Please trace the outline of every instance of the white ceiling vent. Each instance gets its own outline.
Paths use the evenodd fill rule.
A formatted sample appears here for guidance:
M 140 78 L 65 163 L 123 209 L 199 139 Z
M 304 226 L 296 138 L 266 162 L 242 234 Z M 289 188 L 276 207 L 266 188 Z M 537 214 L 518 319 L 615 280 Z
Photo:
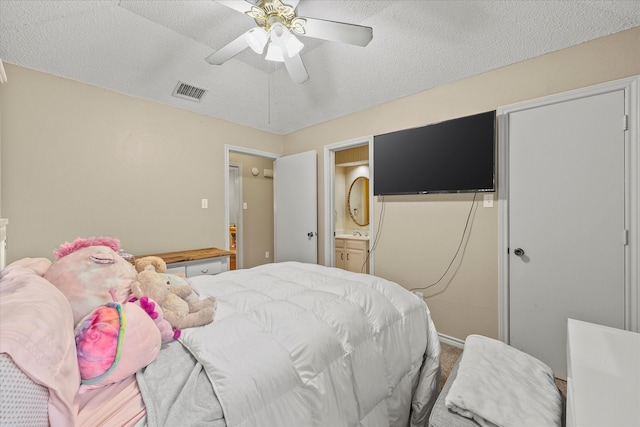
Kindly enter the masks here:
M 189 100 L 196 102 L 200 102 L 201 100 L 207 92 L 207 90 L 190 85 L 182 82 L 178 82 L 172 94 L 173 96 Z

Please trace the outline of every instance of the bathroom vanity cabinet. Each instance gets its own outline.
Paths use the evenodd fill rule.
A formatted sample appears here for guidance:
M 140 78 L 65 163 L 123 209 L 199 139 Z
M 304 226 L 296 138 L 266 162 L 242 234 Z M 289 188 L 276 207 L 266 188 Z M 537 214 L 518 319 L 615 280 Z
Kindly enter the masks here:
M 335 266 L 349 271 L 369 274 L 368 250 L 369 243 L 369 239 L 345 238 L 335 238 L 335 248 L 336 252 L 335 257 Z

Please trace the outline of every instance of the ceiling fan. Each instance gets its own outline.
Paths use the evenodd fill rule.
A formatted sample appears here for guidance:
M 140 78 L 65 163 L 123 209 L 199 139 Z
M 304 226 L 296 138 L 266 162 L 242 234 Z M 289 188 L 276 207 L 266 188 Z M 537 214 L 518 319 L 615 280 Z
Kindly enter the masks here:
M 289 74 L 294 82 L 301 83 L 310 78 L 300 56 L 300 52 L 304 44 L 297 39 L 296 35 L 341 42 L 364 47 L 372 40 L 372 28 L 351 24 L 306 17 L 297 16 L 296 10 L 299 0 L 287 0 L 287 5 L 281 0 L 258 0 L 253 2 L 249 0 L 214 0 L 219 3 L 253 18 L 258 26 L 249 30 L 206 58 L 207 62 L 214 65 L 220 65 L 248 47 L 258 54 L 262 54 L 266 46 L 267 52 L 264 59 L 279 62 L 283 62 Z

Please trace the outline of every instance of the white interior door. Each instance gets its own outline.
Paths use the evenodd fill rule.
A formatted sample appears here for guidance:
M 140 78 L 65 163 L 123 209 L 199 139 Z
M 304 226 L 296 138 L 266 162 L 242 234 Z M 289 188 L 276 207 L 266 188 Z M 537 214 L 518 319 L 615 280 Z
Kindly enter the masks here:
M 546 362 L 560 379 L 566 377 L 566 339 L 567 317 L 624 329 L 625 309 L 625 143 L 623 120 L 625 113 L 625 96 L 622 90 L 610 92 L 536 107 L 510 113 L 508 119 L 509 344 Z
M 274 163 L 274 179 L 275 239 L 274 258 L 275 262 L 294 261 L 317 263 L 317 155 L 316 150 L 277 158 Z

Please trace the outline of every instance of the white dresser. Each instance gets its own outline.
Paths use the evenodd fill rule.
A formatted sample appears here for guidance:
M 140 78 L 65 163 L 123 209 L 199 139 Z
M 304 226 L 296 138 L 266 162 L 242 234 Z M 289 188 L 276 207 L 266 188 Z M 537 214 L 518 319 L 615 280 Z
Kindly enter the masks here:
M 579 426 L 618 427 L 640 427 L 640 334 L 577 320 L 568 319 L 567 352 L 567 427 Z
M 207 248 L 205 249 L 199 249 L 138 256 L 135 258 L 141 258 L 147 256 L 156 256 L 161 258 L 167 263 L 167 273 L 169 273 L 184 277 L 190 277 L 200 275 L 214 275 L 229 270 L 230 258 L 232 252 L 216 248 Z

